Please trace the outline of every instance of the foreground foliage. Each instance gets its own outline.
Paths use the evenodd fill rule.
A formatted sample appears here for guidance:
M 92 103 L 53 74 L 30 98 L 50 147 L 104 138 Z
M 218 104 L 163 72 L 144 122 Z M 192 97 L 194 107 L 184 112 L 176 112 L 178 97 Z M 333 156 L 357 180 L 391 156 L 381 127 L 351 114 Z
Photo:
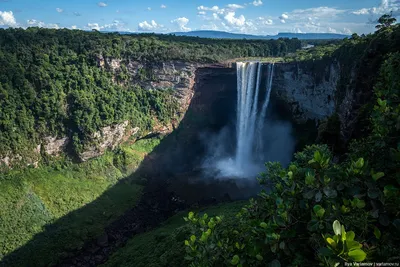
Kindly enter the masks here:
M 278 163 L 266 163 L 267 170 L 259 179 L 260 183 L 266 186 L 257 199 L 252 199 L 237 216 L 235 225 L 227 226 L 222 217 L 199 216 L 192 212 L 184 219 L 190 223 L 192 231 L 185 242 L 187 253 L 186 259 L 194 266 L 278 266 L 314 266 L 318 264 L 325 266 L 337 266 L 347 262 L 360 262 L 366 260 L 376 262 L 398 262 L 400 235 L 400 219 L 398 219 L 400 203 L 400 103 L 400 52 L 389 55 L 382 66 L 375 89 L 375 102 L 370 118 L 371 131 L 366 137 L 353 142 L 346 160 L 337 164 L 327 145 L 317 145 L 309 146 L 303 151 L 295 154 L 295 159 L 288 168 L 284 168 Z

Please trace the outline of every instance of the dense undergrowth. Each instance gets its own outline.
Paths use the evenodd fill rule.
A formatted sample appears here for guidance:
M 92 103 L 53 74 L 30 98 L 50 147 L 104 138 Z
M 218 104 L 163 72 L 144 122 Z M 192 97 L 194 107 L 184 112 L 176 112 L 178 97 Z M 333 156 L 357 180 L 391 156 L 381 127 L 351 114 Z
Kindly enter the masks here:
M 36 169 L 15 170 L 0 175 L 0 263 L 4 256 L 23 246 L 28 242 L 34 240 L 30 247 L 29 254 L 7 263 L 7 266 L 46 266 L 57 263 L 58 259 L 82 246 L 85 242 L 101 235 L 105 227 L 129 209 L 135 206 L 140 197 L 146 181 L 132 174 L 146 155 L 154 149 L 160 142 L 159 138 L 140 140 L 133 144 L 125 144 L 118 149 L 117 153 L 109 152 L 99 158 L 80 164 L 74 164 L 67 161 L 57 161 L 47 166 Z
M 182 245 L 186 237 L 190 232 L 190 228 L 187 226 L 182 218 L 186 213 L 180 212 L 163 223 L 157 229 L 133 237 L 124 247 L 119 250 L 102 266 L 107 267 L 128 267 L 133 266 L 142 267 L 183 266 L 185 254 L 185 249 Z M 219 204 L 209 208 L 197 210 L 201 214 L 206 213 L 212 216 L 222 214 L 231 219 L 238 212 L 245 203 L 245 201 L 239 201 L 237 202 Z

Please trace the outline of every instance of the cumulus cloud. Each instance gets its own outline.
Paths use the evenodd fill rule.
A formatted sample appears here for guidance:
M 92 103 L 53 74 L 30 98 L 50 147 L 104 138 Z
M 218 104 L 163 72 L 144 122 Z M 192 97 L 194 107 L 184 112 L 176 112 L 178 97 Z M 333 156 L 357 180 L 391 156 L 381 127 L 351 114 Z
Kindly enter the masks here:
M 56 10 L 58 13 L 62 13 L 64 10 L 60 8 L 56 8 Z
M 17 26 L 17 24 L 16 20 L 12 11 L 0 11 L 0 26 L 6 26 L 13 27 Z
M 108 5 L 104 2 L 99 2 L 98 5 L 100 7 L 105 7 Z
M 188 19 L 185 17 L 182 17 L 175 19 L 170 22 L 178 26 L 180 31 L 190 31 L 191 29 L 185 26 L 189 23 L 189 19 Z
M 230 11 L 224 16 L 224 20 L 230 25 L 235 26 L 244 26 L 246 21 L 245 17 L 242 15 L 241 15 L 238 17 L 235 16 L 235 12 L 231 11 Z
M 88 28 L 92 30 L 96 30 L 99 31 L 103 28 L 97 23 L 88 23 L 87 25 L 87 29 Z
M 39 21 L 35 19 L 29 19 L 31 20 L 27 20 L 27 25 L 30 27 L 50 28 L 54 29 L 58 29 L 60 28 L 58 24 L 52 23 L 46 23 L 42 21 Z
M 261 17 L 257 17 L 259 18 L 257 19 L 260 24 L 265 25 L 271 25 L 273 24 L 273 20 L 268 18 Z
M 381 15 L 387 13 L 393 12 L 396 15 L 400 15 L 400 1 L 398 0 L 381 0 L 381 4 L 378 7 L 364 8 L 357 10 L 353 11 L 352 13 L 356 15 Z
M 151 7 L 147 7 L 147 10 L 150 11 L 153 9 Z
M 163 4 L 159 7 L 163 9 L 167 8 L 167 6 Z
M 214 12 L 223 13 L 224 11 L 225 10 L 218 7 L 219 6 L 208 7 L 202 6 L 200 6 L 196 8 L 200 11 L 210 11 Z
M 206 15 L 206 12 L 204 11 L 198 11 L 197 15 L 198 14 L 199 15 L 203 15 L 201 16 Z
M 70 28 L 74 30 L 77 29 L 77 26 L 75 25 L 71 26 Z
M 140 31 L 154 31 L 162 26 L 158 24 L 153 20 L 150 22 L 144 21 L 140 23 L 139 22 L 138 29 Z
M 252 5 L 256 6 L 260 6 L 264 4 L 263 3 L 262 0 L 256 0 L 252 2 Z
M 112 23 L 101 25 L 98 23 L 88 23 L 86 27 L 84 28 L 87 30 L 109 31 L 130 31 L 130 29 L 125 26 L 127 25 L 123 22 L 118 20 L 114 20 Z
M 244 6 L 236 4 L 229 4 L 226 6 L 228 9 L 235 10 L 236 9 L 240 9 L 244 8 Z
M 290 17 L 286 14 L 281 14 L 283 15 L 279 16 L 279 18 L 281 22 L 282 23 L 286 23 L 286 20 Z

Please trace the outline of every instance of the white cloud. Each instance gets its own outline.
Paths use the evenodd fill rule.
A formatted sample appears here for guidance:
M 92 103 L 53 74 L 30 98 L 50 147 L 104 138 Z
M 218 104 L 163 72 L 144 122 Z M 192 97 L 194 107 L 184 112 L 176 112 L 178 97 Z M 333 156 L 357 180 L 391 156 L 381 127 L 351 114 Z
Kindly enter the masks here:
M 185 17 L 181 17 L 176 19 L 175 19 L 171 21 L 171 23 L 176 24 L 179 28 L 180 31 L 190 31 L 191 29 L 185 26 L 189 23 L 189 19 L 188 19 Z
M 263 5 L 263 4 L 262 0 L 256 0 L 251 3 L 255 6 L 259 6 Z
M 279 17 L 282 19 L 288 19 L 289 17 L 287 14 L 283 14 Z
M 198 11 L 198 13 L 196 14 L 201 15 L 206 15 L 206 12 L 204 11 Z
M 366 8 L 362 8 L 362 9 L 354 11 L 351 13 L 358 15 L 366 15 L 370 13 L 370 10 Z
M 87 25 L 87 29 L 88 28 L 92 30 L 96 30 L 99 31 L 103 28 L 97 23 L 88 23 Z
M 230 25 L 235 26 L 244 26 L 246 21 L 245 17 L 242 15 L 238 16 L 240 17 L 235 17 L 235 12 L 231 11 L 230 11 L 224 16 L 224 20 Z
M 77 29 L 77 26 L 75 25 L 71 26 L 70 28 L 74 30 Z
M 157 24 L 153 19 L 150 23 L 146 21 L 139 23 L 138 28 L 139 31 L 155 31 L 157 29 L 162 27 L 162 25 Z
M 64 10 L 60 8 L 56 8 L 56 10 L 58 13 L 62 13 Z
M 271 25 L 273 24 L 273 20 L 268 18 L 260 17 L 257 19 L 260 24 L 265 25 Z
M 30 26 L 35 26 L 42 27 L 44 26 L 44 22 L 41 22 L 34 19 L 29 19 L 31 20 L 27 20 L 27 24 Z
M 104 2 L 99 2 L 98 5 L 100 7 L 105 7 L 108 5 Z
M 147 7 L 147 10 L 150 11 L 153 9 L 151 7 Z
M 244 8 L 244 6 L 236 4 L 229 4 L 226 6 L 228 9 L 235 10 L 236 9 L 240 9 Z
M 288 15 L 284 13 L 284 15 L 283 13 L 280 17 L 279 15 L 279 18 L 281 22 L 282 23 L 286 23 L 286 20 L 290 17 Z
M 163 9 L 167 8 L 167 6 L 163 4 L 159 7 Z
M 27 20 L 27 24 L 29 27 L 33 27 L 46 28 L 58 29 L 60 28 L 58 24 L 53 23 L 49 23 L 47 24 L 41 21 L 39 21 L 35 19 L 29 19 L 31 20 Z
M 112 23 L 101 25 L 97 23 L 88 23 L 87 26 L 83 27 L 87 30 L 91 30 L 106 31 L 130 31 L 130 29 L 126 27 L 126 24 L 121 21 L 117 20 L 114 20 Z
M 338 16 L 338 15 L 346 13 L 346 10 L 343 10 L 331 7 L 315 7 L 317 8 L 299 9 L 295 10 L 289 13 L 290 17 L 293 19 L 304 19 L 305 17 L 326 18 L 331 19 Z
M 220 9 L 218 6 L 208 7 L 202 6 L 200 6 L 196 8 L 200 11 L 210 11 L 219 13 L 223 13 L 224 11 L 224 9 Z
M 398 0 L 381 0 L 381 4 L 378 7 L 364 8 L 351 12 L 356 15 L 381 15 L 383 14 L 392 12 L 400 15 L 400 1 Z
M 16 20 L 12 11 L 0 11 L 0 26 L 6 26 L 13 27 L 17 26 L 17 24 Z

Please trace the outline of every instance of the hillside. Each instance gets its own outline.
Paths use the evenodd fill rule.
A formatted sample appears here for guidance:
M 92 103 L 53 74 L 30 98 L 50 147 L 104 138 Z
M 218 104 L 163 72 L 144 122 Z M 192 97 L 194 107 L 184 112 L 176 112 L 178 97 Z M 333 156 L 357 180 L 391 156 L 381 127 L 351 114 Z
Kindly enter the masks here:
M 237 39 L 258 40 L 273 39 L 275 40 L 281 38 L 296 38 L 300 40 L 304 40 L 337 39 L 342 39 L 347 38 L 350 36 L 342 34 L 324 33 L 285 33 L 283 32 L 276 35 L 260 35 L 240 34 L 221 31 L 205 31 L 174 32 L 170 33 L 171 35 L 182 36 L 198 37 L 203 38 L 231 39 Z

